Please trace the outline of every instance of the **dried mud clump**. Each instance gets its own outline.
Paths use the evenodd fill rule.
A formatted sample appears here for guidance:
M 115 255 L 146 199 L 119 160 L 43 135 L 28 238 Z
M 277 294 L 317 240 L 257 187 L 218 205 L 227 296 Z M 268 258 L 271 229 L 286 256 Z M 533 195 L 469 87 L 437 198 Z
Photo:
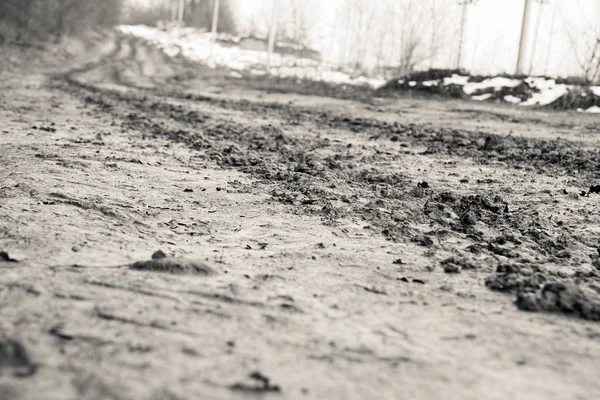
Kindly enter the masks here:
M 536 290 L 540 288 L 542 284 L 546 282 L 546 277 L 539 269 L 535 267 L 515 265 L 513 264 L 502 264 L 497 267 L 496 274 L 486 279 L 485 284 L 491 290 L 507 292 L 518 290 L 523 290 L 527 289 L 532 290 Z
M 37 371 L 37 366 L 31 361 L 25 348 L 19 341 L 9 339 L 5 340 L 0 340 L 0 377 L 9 374 L 15 377 L 21 378 L 33 375 Z
M 539 312 L 539 311 L 556 312 L 575 315 L 583 319 L 595 321 L 600 321 L 600 296 L 579 286 L 571 282 L 563 283 L 559 282 L 546 283 L 540 290 L 522 290 L 517 293 L 516 305 L 520 310 Z
M 469 269 L 473 270 L 478 269 L 476 265 L 466 259 L 458 257 L 451 257 L 441 261 L 441 265 L 445 273 L 458 273 L 462 270 L 469 270 Z
M 0 262 L 18 262 L 17 260 L 10 257 L 8 253 L 4 251 L 0 251 Z
M 496 196 L 492 199 L 478 194 L 476 195 L 463 196 L 450 192 L 443 192 L 433 197 L 432 201 L 449 206 L 458 217 L 462 225 L 470 226 L 475 224 L 480 221 L 488 225 L 495 225 L 502 221 L 509 212 L 508 205 L 502 198 Z
M 272 384 L 270 378 L 257 371 L 256 371 L 249 374 L 248 376 L 253 383 L 236 383 L 230 386 L 230 390 L 244 392 L 250 394 L 258 394 L 271 392 L 274 393 L 280 393 L 282 388 L 278 385 Z
M 181 258 L 169 257 L 160 257 L 145 261 L 139 261 L 134 263 L 129 266 L 131 270 L 158 272 L 168 273 L 178 275 L 193 275 L 210 276 L 215 274 L 215 271 L 207 265 L 201 262 Z

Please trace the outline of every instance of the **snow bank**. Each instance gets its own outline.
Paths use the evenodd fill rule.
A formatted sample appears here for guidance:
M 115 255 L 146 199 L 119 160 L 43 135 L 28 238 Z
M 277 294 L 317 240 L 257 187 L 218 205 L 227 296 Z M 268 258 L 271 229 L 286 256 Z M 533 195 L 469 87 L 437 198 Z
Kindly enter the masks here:
M 453 84 L 463 86 L 467 84 L 470 78 L 467 74 L 467 76 L 463 76 L 455 74 L 454 74 L 450 77 L 448 77 L 443 79 L 444 85 L 449 85 Z
M 266 64 L 268 55 L 266 51 L 242 49 L 236 46 L 223 46 L 213 39 L 212 34 L 201 32 L 193 28 L 176 27 L 166 30 L 145 26 L 132 26 L 124 25 L 117 28 L 120 32 L 147 40 L 163 50 L 168 56 L 173 57 L 180 55 L 191 60 L 204 63 L 212 68 L 223 67 L 239 71 L 246 70 L 256 75 L 263 75 L 267 72 L 257 73 Z M 334 70 L 311 59 L 303 59 L 289 55 L 274 53 L 271 57 L 271 74 L 281 77 L 292 77 L 338 84 L 359 85 L 366 85 L 376 88 L 381 86 L 387 82 L 383 79 L 374 79 L 361 76 L 353 77 L 346 73 Z M 229 36 L 225 38 L 230 42 L 239 42 L 239 39 Z M 223 39 L 222 35 L 218 37 Z
M 598 106 L 592 106 L 587 109 L 578 108 L 577 111 L 580 112 L 592 113 L 596 113 L 600 114 L 600 107 Z
M 586 108 L 585 112 L 596 112 L 596 107 L 600 107 L 600 86 L 587 87 L 558 83 L 556 79 L 541 77 L 530 77 L 520 78 L 500 76 L 488 78 L 468 75 L 464 73 L 445 70 L 432 70 L 418 72 L 390 81 L 383 87 L 382 91 L 418 91 L 435 95 L 441 95 L 478 101 L 501 101 L 522 106 L 548 106 L 558 109 L 565 109 Z
M 483 101 L 488 100 L 491 96 L 492 98 L 492 94 L 491 94 L 487 93 L 489 94 L 484 94 L 476 96 L 473 96 L 472 99 L 478 101 Z
M 540 106 L 548 105 L 554 102 L 569 92 L 569 90 L 574 87 L 570 85 L 559 84 L 561 85 L 549 86 L 542 90 L 538 93 L 533 93 L 531 97 L 527 100 L 519 104 L 523 106 L 542 105 Z
M 517 104 L 521 103 L 522 99 L 519 98 L 511 95 L 506 95 L 505 97 L 504 95 L 504 100 L 508 102 L 513 104 Z
M 516 87 L 523 82 L 520 80 L 504 78 L 505 77 L 496 77 L 487 79 L 481 82 L 467 82 L 463 87 L 464 92 L 469 95 L 476 91 L 491 88 L 498 91 L 505 87 Z

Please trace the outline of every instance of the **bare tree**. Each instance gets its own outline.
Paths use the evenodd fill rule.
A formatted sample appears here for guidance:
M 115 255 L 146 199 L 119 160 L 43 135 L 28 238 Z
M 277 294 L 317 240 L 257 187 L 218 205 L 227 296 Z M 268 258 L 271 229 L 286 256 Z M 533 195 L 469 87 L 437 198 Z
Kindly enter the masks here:
M 469 5 L 474 4 L 476 0 L 461 0 L 458 4 L 462 6 L 461 17 L 460 29 L 459 38 L 459 42 L 457 54 L 456 68 L 459 69 L 461 68 L 461 63 L 463 48 L 464 38 L 467 21 L 467 17 L 468 9 Z
M 397 0 L 396 5 L 395 16 L 399 29 L 396 33 L 397 37 L 393 46 L 393 51 L 395 54 L 395 59 L 400 74 L 407 74 L 413 71 L 418 64 L 432 57 L 432 48 L 427 49 L 426 38 L 426 26 L 422 22 L 426 17 L 426 13 L 431 10 L 425 2 L 414 0 Z
M 438 30 L 436 17 L 438 13 L 437 12 L 437 5 L 436 0 L 431 0 L 431 33 L 430 52 L 431 52 L 430 56 L 430 60 L 429 69 L 433 68 L 434 59 L 437 52 L 437 48 L 438 44 L 437 36 Z
M 535 28 L 534 31 L 533 44 L 532 44 L 530 64 L 528 74 L 531 75 L 533 67 L 536 52 L 537 42 L 539 34 L 540 23 L 541 17 L 543 13 L 543 6 L 549 3 L 549 0 L 535 0 L 538 4 L 538 10 Z
M 267 66 L 267 72 L 270 72 L 272 54 L 274 50 L 275 43 L 277 32 L 277 28 L 278 0 L 273 0 L 272 13 L 271 21 L 269 29 L 268 45 Z
M 0 0 L 0 24 L 1 28 L 0 37 L 10 33 L 9 40 L 14 40 L 18 42 L 33 40 L 40 41 L 46 41 L 50 40 L 59 41 L 64 35 L 74 35 L 93 27 L 114 25 L 118 23 L 121 15 L 122 7 L 122 0 L 105 0 L 101 2 L 93 0 Z
M 377 2 L 358 0 L 345 0 L 343 4 L 343 22 L 344 28 L 342 31 L 343 54 L 342 58 L 344 64 L 351 65 L 354 70 L 358 70 L 362 69 L 366 61 L 366 57 L 371 44 L 371 31 L 375 20 L 376 10 L 378 6 Z
M 558 0 L 555 0 L 552 9 L 552 13 L 550 29 L 550 35 L 547 46 L 546 53 L 544 73 L 544 75 L 547 75 L 548 71 L 549 64 L 553 41 L 555 32 L 554 32 L 556 16 L 557 6 Z
M 563 13 L 561 12 L 563 23 L 567 37 L 570 42 L 573 54 L 578 64 L 581 69 L 583 78 L 589 83 L 595 82 L 600 79 L 600 8 L 597 7 L 594 20 L 587 23 L 580 23 L 586 19 L 583 17 L 577 27 L 570 25 L 566 20 Z

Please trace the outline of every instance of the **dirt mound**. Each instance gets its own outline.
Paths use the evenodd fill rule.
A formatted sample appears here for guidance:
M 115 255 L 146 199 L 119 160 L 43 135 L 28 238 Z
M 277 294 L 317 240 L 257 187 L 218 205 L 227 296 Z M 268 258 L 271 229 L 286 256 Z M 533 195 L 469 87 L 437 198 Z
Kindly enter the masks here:
M 28 354 L 23 344 L 18 341 L 10 339 L 0 340 L 0 376 L 8 373 L 16 377 L 24 378 L 35 374 L 37 367 L 30 359 Z
M 517 294 L 516 304 L 519 309 L 527 311 L 534 311 L 557 312 L 574 315 L 584 319 L 595 321 L 600 321 L 600 296 L 596 293 L 585 289 L 571 282 L 563 283 L 559 282 L 546 283 L 540 290 L 520 290 Z
M 594 106 L 600 106 L 600 96 L 596 95 L 593 91 L 588 88 L 576 87 L 545 107 L 546 108 L 556 110 L 568 110 L 587 109 Z
M 434 69 L 418 72 L 392 79 L 375 92 L 379 96 L 393 96 L 399 93 L 412 93 L 455 98 L 470 99 L 489 102 L 501 102 L 522 103 L 529 106 L 539 105 L 545 108 L 556 110 L 585 110 L 595 106 L 600 106 L 600 98 L 595 91 L 590 89 L 589 83 L 574 78 L 554 79 L 547 77 L 531 77 L 524 75 L 516 75 L 502 74 L 494 76 L 475 76 L 461 70 L 441 70 Z M 476 85 L 468 91 L 464 85 L 484 83 L 483 87 Z M 456 79 L 448 81 L 453 75 Z
M 456 214 L 463 225 L 474 225 L 480 221 L 488 225 L 495 225 L 505 217 L 509 213 L 508 205 L 501 197 L 497 196 L 492 199 L 480 194 L 463 196 L 448 191 L 437 194 L 430 200 L 447 206 Z M 431 207 L 429 201 L 426 205 L 425 213 L 427 214 Z
M 547 281 L 547 278 L 540 268 L 534 265 L 501 264 L 497 267 L 495 275 L 488 277 L 485 281 L 485 285 L 492 290 L 506 292 L 512 292 L 518 290 L 530 289 L 535 290 L 539 289 L 543 283 Z
M 540 90 L 531 86 L 525 82 L 523 82 L 513 87 L 504 86 L 499 88 L 495 87 L 489 87 L 482 89 L 475 90 L 471 95 L 473 97 L 489 95 L 485 101 L 500 101 L 504 102 L 506 96 L 511 96 L 520 100 L 521 101 L 525 101 L 532 97 L 533 93 L 539 93 Z
M 198 275 L 207 276 L 214 275 L 215 271 L 209 266 L 202 262 L 180 258 L 168 257 L 163 257 L 150 260 L 136 262 L 130 265 L 130 269 L 134 270 L 143 271 L 161 272 L 179 275 Z
M 379 96 L 394 96 L 395 94 L 406 93 L 413 93 L 417 94 L 430 95 L 453 98 L 468 99 L 469 97 L 460 85 L 452 84 L 444 85 L 442 80 L 434 80 L 435 84 L 424 84 L 423 81 L 416 81 L 401 79 L 395 79 L 389 82 L 383 87 L 376 90 L 375 94 Z

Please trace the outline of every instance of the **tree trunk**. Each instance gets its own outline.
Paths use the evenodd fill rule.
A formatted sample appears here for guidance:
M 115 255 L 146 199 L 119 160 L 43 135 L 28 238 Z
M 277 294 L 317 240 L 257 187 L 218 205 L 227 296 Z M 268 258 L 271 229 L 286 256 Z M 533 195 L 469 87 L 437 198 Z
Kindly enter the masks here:
M 465 0 L 462 5 L 461 21 L 459 37 L 459 44 L 456 65 L 456 69 L 460 69 L 461 65 L 462 52 L 464 39 L 464 34 L 466 22 L 467 14 L 467 8 L 469 4 L 469 1 Z
M 182 25 L 184 17 L 185 1 L 186 0 L 179 0 L 178 15 L 178 20 Z
M 546 53 L 546 59 L 545 64 L 544 75 L 547 76 L 550 57 L 553 40 L 554 34 L 554 30 L 556 14 L 557 4 L 559 0 L 555 0 L 554 3 L 552 13 L 551 30 L 547 48 Z
M 212 21 L 212 26 L 211 31 L 214 37 L 216 35 L 218 27 L 219 10 L 220 0 L 214 0 L 213 10 Z
M 539 34 L 540 20 L 542 15 L 543 9 L 543 3 L 539 1 L 539 6 L 534 33 L 533 43 L 532 46 L 530 63 L 528 73 L 530 76 L 532 73 L 533 65 L 536 52 L 537 42 L 537 41 Z

